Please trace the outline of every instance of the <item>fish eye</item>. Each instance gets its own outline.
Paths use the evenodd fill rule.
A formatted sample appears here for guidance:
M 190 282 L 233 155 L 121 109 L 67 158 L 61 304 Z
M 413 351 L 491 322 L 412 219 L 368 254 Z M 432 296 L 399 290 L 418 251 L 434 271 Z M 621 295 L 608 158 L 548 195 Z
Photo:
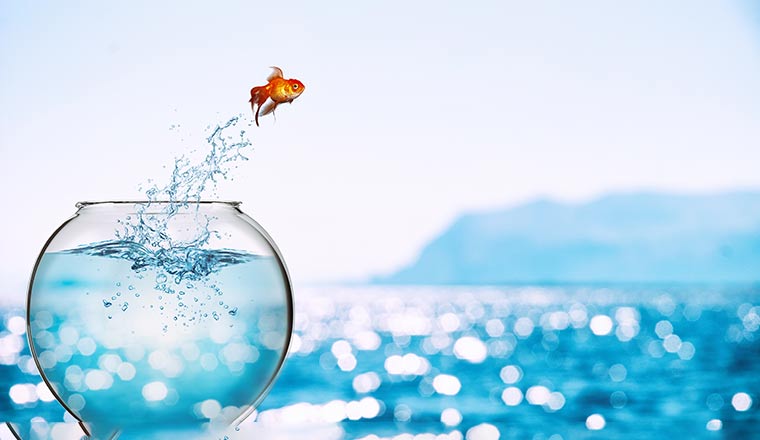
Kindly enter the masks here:
M 294 89 L 292 90 L 298 90 L 299 86 L 298 84 L 293 84 L 292 88 Z

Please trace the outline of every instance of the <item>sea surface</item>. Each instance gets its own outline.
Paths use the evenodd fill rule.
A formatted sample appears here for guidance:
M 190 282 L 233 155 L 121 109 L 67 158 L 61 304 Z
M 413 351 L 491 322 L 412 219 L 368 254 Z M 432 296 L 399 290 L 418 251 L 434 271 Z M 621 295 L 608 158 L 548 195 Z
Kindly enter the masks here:
M 316 439 L 477 440 L 510 439 L 557 440 L 565 439 L 760 438 L 760 286 L 560 286 L 480 287 L 411 287 L 339 286 L 295 289 L 295 329 L 287 361 L 273 389 L 255 412 L 237 428 L 224 433 L 231 439 Z M 66 415 L 37 374 L 26 344 L 24 312 L 21 308 L 0 309 L 0 419 L 14 423 L 24 439 L 78 439 L 81 435 L 73 418 Z M 226 409 L 211 400 L 198 407 L 198 418 L 212 420 Z M 0 438 L 12 438 L 6 428 L 2 428 Z M 147 429 L 141 437 L 152 438 Z

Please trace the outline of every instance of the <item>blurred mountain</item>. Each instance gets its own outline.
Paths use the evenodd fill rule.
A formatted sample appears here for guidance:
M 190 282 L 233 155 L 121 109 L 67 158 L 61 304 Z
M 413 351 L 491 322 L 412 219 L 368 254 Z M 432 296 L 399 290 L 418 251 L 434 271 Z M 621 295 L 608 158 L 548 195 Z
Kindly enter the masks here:
M 733 192 L 707 195 L 681 195 L 650 193 L 616 194 L 581 204 L 569 204 L 548 200 L 539 200 L 503 210 L 463 215 L 438 237 L 424 247 L 416 262 L 392 274 L 374 278 L 375 283 L 410 284 L 482 284 L 580 282 L 754 282 L 760 280 L 760 192 Z

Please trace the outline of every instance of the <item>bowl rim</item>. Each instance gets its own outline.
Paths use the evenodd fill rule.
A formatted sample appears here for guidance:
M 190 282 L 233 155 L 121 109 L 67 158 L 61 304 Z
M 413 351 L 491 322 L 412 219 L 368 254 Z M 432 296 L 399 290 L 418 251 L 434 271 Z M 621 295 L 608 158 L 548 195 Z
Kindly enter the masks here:
M 240 206 L 243 202 L 239 201 L 215 200 L 194 200 L 182 201 L 160 200 L 106 200 L 102 201 L 79 201 L 74 205 L 78 208 L 82 208 L 90 206 L 114 204 L 112 205 L 156 205 L 179 204 L 185 204 L 189 205 L 196 204 L 201 204 L 205 205 L 218 204 L 236 207 Z

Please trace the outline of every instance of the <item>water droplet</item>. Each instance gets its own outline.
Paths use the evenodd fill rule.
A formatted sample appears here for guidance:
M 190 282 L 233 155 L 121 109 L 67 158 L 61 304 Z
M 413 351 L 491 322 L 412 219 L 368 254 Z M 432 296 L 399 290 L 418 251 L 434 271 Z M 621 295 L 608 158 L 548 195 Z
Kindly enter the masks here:
M 117 292 L 116 295 L 117 297 L 121 296 L 121 292 Z
M 107 300 L 103 300 L 103 303 L 104 307 L 108 308 L 112 306 L 112 302 L 111 302 Z
M 164 306 L 160 306 L 159 308 L 160 310 L 164 310 Z
M 162 284 L 166 282 L 167 280 L 167 278 L 165 274 L 161 273 L 162 274 L 157 275 L 156 280 L 157 283 Z
M 124 302 L 121 308 L 122 311 L 126 311 L 128 309 L 129 305 L 127 302 Z
M 136 288 L 132 285 L 129 285 L 128 288 L 129 290 L 133 290 Z
M 112 300 L 116 300 L 116 296 L 112 296 L 111 299 Z
M 220 317 L 217 312 L 213 312 L 213 318 L 218 321 L 220 318 Z
M 109 320 L 112 319 L 112 315 L 107 315 L 107 316 Z
M 116 285 L 118 287 L 122 286 L 121 285 L 121 282 L 116 282 L 115 286 Z
M 234 308 L 228 311 L 228 314 L 232 316 L 236 316 L 239 308 L 235 307 Z

